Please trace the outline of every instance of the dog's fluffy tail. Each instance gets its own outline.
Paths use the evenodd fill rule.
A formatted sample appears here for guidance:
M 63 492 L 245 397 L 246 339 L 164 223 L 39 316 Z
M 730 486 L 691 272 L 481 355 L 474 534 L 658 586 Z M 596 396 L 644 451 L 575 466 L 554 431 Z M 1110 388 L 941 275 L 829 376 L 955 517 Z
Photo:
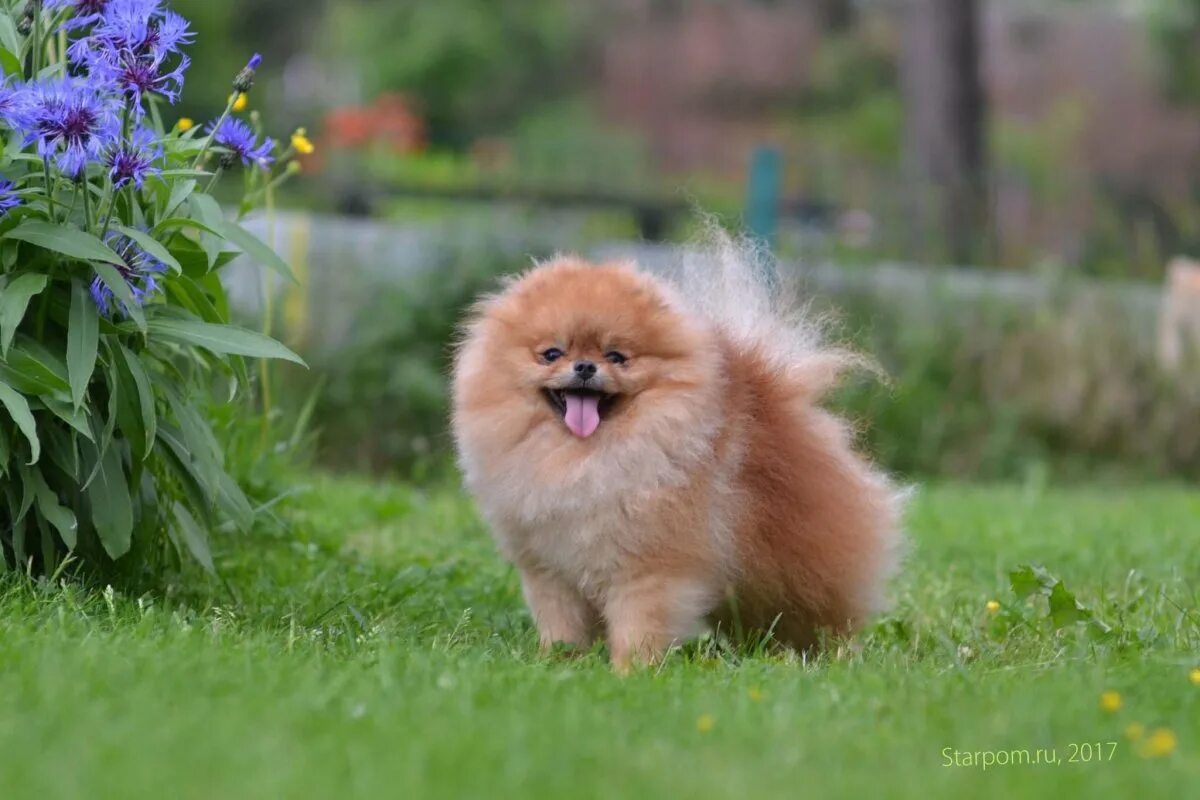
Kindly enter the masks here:
M 803 388 L 814 401 L 826 394 L 849 368 L 875 369 L 871 361 L 845 348 L 826 345 L 829 320 L 813 312 L 811 303 L 801 300 L 795 275 L 783 275 L 769 252 L 748 237 L 734 238 L 710 221 L 700 244 L 686 249 L 667 276 L 690 309 L 707 318 L 740 348 L 758 353 Z

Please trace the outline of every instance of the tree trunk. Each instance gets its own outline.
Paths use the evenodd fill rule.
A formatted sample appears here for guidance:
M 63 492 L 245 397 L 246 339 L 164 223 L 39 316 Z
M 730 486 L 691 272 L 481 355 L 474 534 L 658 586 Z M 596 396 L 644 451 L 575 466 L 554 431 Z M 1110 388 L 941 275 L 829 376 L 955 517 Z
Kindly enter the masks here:
M 916 220 L 914 230 L 923 240 L 920 247 L 926 254 L 936 252 L 963 264 L 979 258 L 985 253 L 987 236 L 985 98 L 981 74 L 980 0 L 905 0 L 903 21 L 904 35 L 901 74 L 906 110 L 906 170 L 921 191 L 913 192 Z

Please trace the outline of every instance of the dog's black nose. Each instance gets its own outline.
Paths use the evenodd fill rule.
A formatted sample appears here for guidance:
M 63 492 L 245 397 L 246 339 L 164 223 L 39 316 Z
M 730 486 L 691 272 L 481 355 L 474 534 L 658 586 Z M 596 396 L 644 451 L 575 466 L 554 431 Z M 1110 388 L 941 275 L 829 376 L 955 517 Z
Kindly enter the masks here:
M 597 370 L 596 365 L 590 361 L 576 361 L 573 366 L 574 371 L 577 377 L 582 380 L 587 380 L 594 376 Z

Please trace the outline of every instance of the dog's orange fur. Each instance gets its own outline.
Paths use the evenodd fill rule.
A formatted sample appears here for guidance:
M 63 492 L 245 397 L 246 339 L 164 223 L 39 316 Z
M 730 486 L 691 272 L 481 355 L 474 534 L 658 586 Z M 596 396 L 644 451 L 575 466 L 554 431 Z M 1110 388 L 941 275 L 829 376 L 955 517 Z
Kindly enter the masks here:
M 454 377 L 454 429 L 464 475 L 505 556 L 517 566 L 544 648 L 560 641 L 585 648 L 603 631 L 618 669 L 657 658 L 668 648 L 714 623 L 729 631 L 774 631 L 775 637 L 798 648 L 814 645 L 820 631 L 851 632 L 882 606 L 883 586 L 894 565 L 899 542 L 897 493 L 887 480 L 853 450 L 848 426 L 817 404 L 833 383 L 842 360 L 822 350 L 782 364 L 768 342 L 741 338 L 688 307 L 669 284 L 627 265 L 592 265 L 566 257 L 534 269 L 476 308 L 457 354 Z M 543 387 L 562 387 L 573 360 L 590 359 L 599 366 L 598 382 L 617 398 L 593 436 L 576 438 L 543 395 Z M 539 356 L 548 347 L 560 347 L 567 356 L 550 364 Z M 609 364 L 603 356 L 616 349 L 630 357 L 626 364 Z

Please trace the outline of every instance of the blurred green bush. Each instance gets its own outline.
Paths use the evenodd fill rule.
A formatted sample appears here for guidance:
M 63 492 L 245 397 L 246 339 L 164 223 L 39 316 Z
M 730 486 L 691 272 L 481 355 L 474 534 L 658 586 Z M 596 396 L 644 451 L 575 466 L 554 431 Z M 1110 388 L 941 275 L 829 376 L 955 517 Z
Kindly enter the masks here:
M 480 294 L 496 287 L 502 266 L 498 259 L 495 263 L 476 262 L 455 270 L 435 270 L 412 278 L 399 286 L 381 286 L 361 310 L 344 346 L 313 355 L 309 373 L 291 369 L 280 374 L 287 383 L 285 394 L 298 399 L 316 392 L 310 420 L 317 437 L 317 457 L 322 464 L 337 469 L 398 473 L 407 477 L 426 477 L 448 468 L 452 443 L 447 428 L 448 376 L 456 326 L 468 307 Z
M 863 448 L 901 476 L 999 480 L 1200 477 L 1200 383 L 1166 375 L 1156 366 L 1145 320 L 1135 321 L 1129 307 L 1088 300 L 1065 288 L 1031 304 L 933 295 L 914 301 L 853 289 L 825 298 L 818 310 L 834 313 L 844 340 L 878 360 L 889 377 L 883 382 L 865 377 L 851 380 L 833 401 L 858 424 Z M 403 285 L 374 292 L 343 347 L 323 356 L 307 353 L 312 373 L 289 375 L 295 397 L 303 397 L 320 383 L 313 416 L 320 462 L 332 468 L 386 472 L 417 479 L 451 471 L 452 442 L 447 427 L 447 377 L 456 324 L 477 294 L 496 288 L 498 273 L 512 269 L 511 261 L 445 267 Z
M 1200 384 L 1185 371 L 1176 376 L 1158 369 L 1149 333 L 1128 307 L 1115 302 L 1082 301 L 1068 290 L 1023 307 L 998 301 L 965 303 L 935 296 L 915 308 L 905 308 L 886 298 L 849 295 L 836 298 L 857 347 L 876 358 L 890 377 L 887 385 L 856 381 L 843 390 L 837 403 L 860 423 L 863 447 L 901 475 L 972 479 L 1026 479 L 1039 476 L 1059 479 L 1195 477 L 1200 474 Z

